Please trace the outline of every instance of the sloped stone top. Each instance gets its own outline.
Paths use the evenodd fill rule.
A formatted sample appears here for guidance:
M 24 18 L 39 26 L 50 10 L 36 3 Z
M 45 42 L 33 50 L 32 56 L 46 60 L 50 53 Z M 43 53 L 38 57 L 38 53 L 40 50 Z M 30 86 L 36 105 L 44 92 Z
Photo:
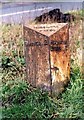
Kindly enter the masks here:
M 57 32 L 58 31 L 63 27 L 68 24 L 66 23 L 52 23 L 50 24 L 40 24 L 30 25 L 26 24 L 25 27 L 27 27 L 40 33 L 49 37 L 50 36 Z

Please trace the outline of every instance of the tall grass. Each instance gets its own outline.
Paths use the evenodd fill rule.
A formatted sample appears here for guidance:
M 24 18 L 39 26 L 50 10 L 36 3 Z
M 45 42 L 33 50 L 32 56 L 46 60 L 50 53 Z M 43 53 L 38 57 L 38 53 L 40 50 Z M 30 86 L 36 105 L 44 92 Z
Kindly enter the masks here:
M 2 40 L 3 38 L 2 42 L 3 46 L 2 55 L 2 63 L 3 71 L 2 69 L 3 74 L 2 81 L 6 81 L 12 78 L 13 79 L 18 78 L 16 77 L 20 77 L 20 79 L 24 79 L 25 66 L 23 65 L 25 65 L 24 54 L 24 44 L 23 37 L 22 26 L 20 25 L 14 25 L 10 24 L 6 25 L 5 24 L 1 26 L 2 30 Z

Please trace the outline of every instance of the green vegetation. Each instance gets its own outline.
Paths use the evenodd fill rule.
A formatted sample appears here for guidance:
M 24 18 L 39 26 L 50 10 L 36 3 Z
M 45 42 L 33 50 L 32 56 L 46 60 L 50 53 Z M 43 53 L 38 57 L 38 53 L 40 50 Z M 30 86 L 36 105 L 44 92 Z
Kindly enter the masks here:
M 77 20 L 70 24 L 70 34 L 71 62 L 71 75 L 70 82 L 63 93 L 62 93 L 57 97 L 52 97 L 46 92 L 44 92 L 36 88 L 32 88 L 25 80 L 25 69 L 24 50 L 24 46 L 23 37 L 22 26 L 20 25 L 3 25 L 1 26 L 2 30 L 2 36 L 3 40 L 2 42 L 3 46 L 2 55 L 2 76 L 1 74 L 2 79 L 2 83 L 0 86 L 0 103 L 2 103 L 2 105 L 0 109 L 0 118 L 2 118 L 2 120 L 6 120 L 8 119 L 12 120 L 14 119 L 19 120 L 23 120 L 23 118 L 26 120 L 50 120 L 48 119 L 55 120 L 59 120 L 59 118 L 73 118 L 76 120 L 83 120 L 84 118 L 84 104 L 83 99 L 84 94 L 83 89 L 84 91 L 84 86 L 82 78 L 81 79 L 80 65 L 78 62 L 76 50 L 80 48 L 80 44 L 81 38 L 80 39 L 82 29 L 81 24 L 81 20 L 77 19 L 79 20 Z
M 5 118 L 10 118 L 11 120 L 15 118 L 18 120 L 23 118 L 28 119 L 28 118 L 34 120 L 32 119 L 41 120 L 46 120 L 50 118 L 76 118 L 82 120 L 84 117 L 83 110 L 84 112 L 83 96 L 84 94 L 82 89 L 83 87 L 83 82 L 81 78 L 80 72 L 78 67 L 74 67 L 76 68 L 72 69 L 71 76 L 71 80 L 68 86 L 64 92 L 56 98 L 55 97 L 53 98 L 49 97 L 48 93 L 44 92 L 41 91 L 41 90 L 34 88 L 33 88 L 28 84 L 24 81 L 18 80 L 19 79 L 11 80 L 7 81 L 7 82 L 2 84 L 2 91 L 0 97 L 2 97 L 2 117 Z
M 11 80 L 9 84 L 8 82 L 4 87 L 3 85 L 2 90 L 3 98 L 2 96 L 3 102 L 3 106 L 4 106 L 2 111 L 3 113 L 3 118 L 9 118 L 14 119 L 12 118 L 20 119 L 24 118 L 29 119 L 27 118 L 34 120 L 32 119 L 37 119 L 50 118 L 55 110 L 56 108 L 55 104 L 52 102 L 51 101 L 48 97 L 47 93 L 44 93 L 39 90 L 33 88 L 26 83 L 21 81 L 19 82 L 18 83 L 18 84 L 12 81 Z M 14 84 L 15 85 L 10 85 L 11 83 L 12 82 L 12 84 L 14 83 Z
M 74 67 L 74 69 L 72 69 L 71 74 L 71 80 L 68 87 L 64 93 L 62 95 L 62 102 L 63 102 L 62 106 L 63 104 L 62 109 L 63 107 L 62 112 L 62 116 L 60 117 L 69 118 L 76 118 L 83 119 L 84 117 L 83 110 L 84 112 L 83 95 L 84 95 L 83 90 L 83 81 L 80 76 L 80 71 L 78 67 Z
M 74 11 L 72 11 L 68 12 L 78 17 L 79 15 L 80 19 L 82 17 L 84 17 L 84 9 L 80 9 L 82 10 Z
M 24 44 L 22 30 L 22 26 L 20 25 L 10 25 L 12 24 L 5 25 L 5 24 L 1 26 L 2 30 L 2 36 L 3 40 L 2 42 L 3 46 L 2 55 L 2 66 L 3 68 L 2 73 L 3 71 L 2 81 L 5 82 L 11 79 L 14 80 L 17 78 L 20 78 L 21 80 L 24 79 L 25 66 L 24 53 Z

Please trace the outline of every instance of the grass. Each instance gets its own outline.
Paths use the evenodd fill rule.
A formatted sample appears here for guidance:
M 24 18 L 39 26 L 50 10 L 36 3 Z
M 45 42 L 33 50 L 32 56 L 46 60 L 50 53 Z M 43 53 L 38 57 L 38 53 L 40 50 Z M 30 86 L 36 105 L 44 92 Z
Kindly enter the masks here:
M 62 112 L 62 117 L 67 118 L 77 118 L 78 117 L 80 119 L 84 118 L 83 110 L 84 110 L 83 95 L 84 95 L 83 90 L 83 80 L 82 80 L 80 75 L 80 71 L 78 67 L 74 67 L 74 68 L 71 73 L 71 80 L 68 87 L 64 93 L 62 94 L 63 108 L 64 108 Z
M 82 88 L 83 90 L 83 81 L 81 78 L 80 72 L 78 67 L 76 67 L 72 70 L 71 75 L 71 80 L 68 86 L 65 91 L 56 98 L 56 97 L 53 98 L 49 97 L 48 93 L 44 92 L 41 91 L 41 90 L 34 88 L 32 88 L 29 84 L 24 81 L 18 80 L 17 78 L 14 82 L 14 80 L 10 80 L 7 82 L 2 84 L 2 90 L 1 94 L 2 100 L 2 117 L 6 119 L 6 118 L 10 118 L 11 120 L 15 118 L 17 119 L 15 120 L 24 119 L 22 118 L 28 119 L 45 120 L 53 118 L 73 118 L 82 120 L 84 117 L 83 110 L 84 112 L 84 107 L 83 96 L 84 94 Z
M 4 85 L 6 86 L 1 88 L 3 88 L 2 90 L 3 98 L 2 96 L 3 102 L 3 108 L 2 110 L 3 114 L 3 118 L 9 118 L 14 119 L 12 118 L 20 119 L 24 118 L 29 119 L 27 118 L 31 119 L 35 118 L 35 119 L 39 118 L 38 119 L 48 118 L 52 115 L 54 110 L 55 110 L 55 104 L 51 102 L 49 98 L 48 97 L 47 93 L 44 93 L 37 89 L 35 89 L 30 86 L 26 83 L 21 81 L 15 84 L 15 81 L 13 82 L 12 80 L 13 83 L 11 83 L 15 85 L 11 85 L 11 88 L 10 85 L 11 82 L 6 85 Z M 11 93 L 10 91 L 11 89 Z
M 2 63 L 3 71 L 2 69 L 3 74 L 2 81 L 6 81 L 5 82 L 10 79 L 10 78 L 15 79 L 19 77 L 20 79 L 24 79 L 25 66 L 23 65 L 25 65 L 24 54 L 24 44 L 23 37 L 22 26 L 17 24 L 15 25 L 9 24 L 7 25 L 5 24 L 1 26 L 2 32 L 2 38 L 3 38 L 2 42 L 3 46 L 2 53 Z

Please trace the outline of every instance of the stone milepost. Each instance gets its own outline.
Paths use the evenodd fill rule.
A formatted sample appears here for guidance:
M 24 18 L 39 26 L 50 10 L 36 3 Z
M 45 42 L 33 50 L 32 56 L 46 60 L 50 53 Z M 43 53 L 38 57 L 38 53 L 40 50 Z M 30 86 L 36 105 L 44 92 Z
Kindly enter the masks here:
M 24 38 L 25 44 L 25 54 L 26 66 L 26 70 L 27 80 L 32 86 L 42 88 L 40 89 L 45 90 L 53 94 L 53 95 L 55 94 L 57 95 L 63 91 L 65 85 L 66 85 L 70 78 L 70 59 L 69 42 L 69 25 L 66 23 L 52 23 L 50 24 L 41 24 L 29 25 L 25 24 L 23 27 Z

